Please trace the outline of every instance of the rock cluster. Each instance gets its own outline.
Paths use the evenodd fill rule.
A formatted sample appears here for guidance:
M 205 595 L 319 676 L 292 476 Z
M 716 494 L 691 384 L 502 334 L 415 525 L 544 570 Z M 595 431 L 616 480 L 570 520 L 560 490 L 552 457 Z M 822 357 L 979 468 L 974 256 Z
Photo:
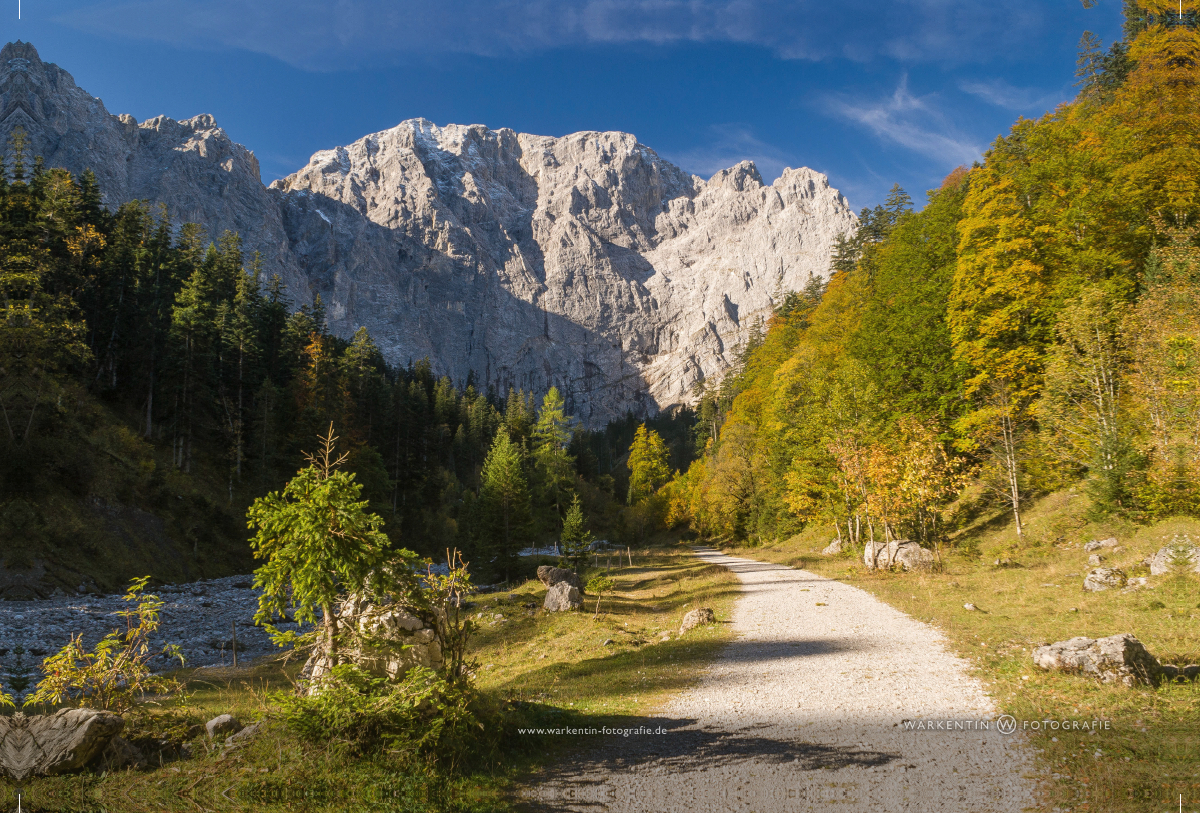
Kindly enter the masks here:
M 921 547 L 918 543 L 907 540 L 894 540 L 888 543 L 867 542 L 864 551 L 864 563 L 870 570 L 883 569 L 898 565 L 905 570 L 926 570 L 932 568 L 936 561 L 933 552 Z
M 854 228 L 858 220 L 841 194 L 812 169 L 788 169 L 769 186 L 746 161 L 704 180 L 687 174 L 626 133 L 583 132 L 556 138 L 414 119 L 341 147 L 318 152 L 297 172 L 265 188 L 253 153 L 232 141 L 208 115 L 177 122 L 163 116 L 139 123 L 131 115 L 113 116 L 59 67 L 44 63 L 29 43 L 9 43 L 0 53 L 0 138 L 20 127 L 29 135 L 29 152 L 76 173 L 93 168 L 110 205 L 138 199 L 165 204 L 174 222 L 197 221 L 214 239 L 227 229 L 240 232 L 246 252 L 260 252 L 265 275 L 280 274 L 298 305 L 320 293 L 333 331 L 345 338 L 364 325 L 392 364 L 429 357 L 435 371 L 461 381 L 474 371 L 478 387 L 561 388 L 569 411 L 591 425 L 693 401 L 693 383 L 724 373 L 756 323 L 770 316 L 781 295 L 827 274 L 835 237 Z
M 1078 637 L 1036 648 L 1032 655 L 1035 665 L 1044 670 L 1069 672 L 1092 676 L 1105 683 L 1120 683 L 1127 686 L 1156 685 L 1163 681 L 1195 680 L 1200 672 L 1200 666 L 1192 665 L 1182 667 L 1163 665 L 1131 634 L 1125 633 L 1098 639 Z
M 1085 552 L 1091 552 L 1104 549 L 1113 549 L 1119 546 L 1117 538 L 1108 538 L 1103 540 L 1093 540 L 1085 543 L 1084 548 Z

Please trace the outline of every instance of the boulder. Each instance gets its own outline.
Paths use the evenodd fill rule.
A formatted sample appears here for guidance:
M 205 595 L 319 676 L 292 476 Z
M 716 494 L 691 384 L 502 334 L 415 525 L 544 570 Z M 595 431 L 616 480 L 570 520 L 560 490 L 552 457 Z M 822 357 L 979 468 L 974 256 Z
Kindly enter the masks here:
M 1190 571 L 1200 573 L 1200 548 L 1180 540 L 1176 540 L 1172 544 L 1162 548 L 1151 558 L 1149 564 L 1151 575 L 1155 576 L 1164 575 L 1172 572 L 1177 567 L 1185 571 Z
M 864 562 L 869 570 L 886 569 L 893 565 L 900 565 L 905 570 L 926 570 L 932 568 L 935 563 L 934 553 L 909 540 L 894 540 L 889 543 L 867 542 L 864 552 Z
M 1091 592 L 1095 592 L 1124 587 L 1127 583 L 1127 578 L 1123 571 L 1113 568 L 1096 568 L 1088 573 L 1083 582 L 1083 590 Z
M 18 713 L 8 717 L 0 716 L 0 772 L 18 782 L 32 776 L 49 776 L 81 769 L 99 757 L 123 728 L 124 720 L 111 712 L 88 709 L 62 709 L 51 715 L 28 716 Z
M 680 636 L 688 631 L 702 625 L 710 624 L 716 621 L 715 614 L 711 608 L 698 608 L 688 612 L 683 618 L 679 632 Z
M 1089 566 L 1098 567 L 1105 561 L 1105 557 L 1099 554 L 1090 554 L 1088 561 Z
M 537 569 L 537 578 L 548 587 L 564 582 L 573 586 L 582 593 L 583 585 L 578 575 L 572 570 L 553 566 L 543 565 Z
M 430 623 L 397 605 L 376 605 L 359 595 L 351 595 L 338 609 L 339 623 L 357 632 L 357 644 L 342 647 L 340 655 L 375 677 L 399 680 L 412 668 L 419 666 L 437 669 L 444 663 L 440 640 L 435 629 Z M 323 644 L 314 649 L 301 674 L 312 688 L 330 671 L 332 664 Z
M 1092 676 L 1105 683 L 1121 683 L 1127 686 L 1156 685 L 1160 678 L 1160 664 L 1132 634 L 1125 633 L 1098 639 L 1079 637 L 1037 648 L 1033 653 L 1033 663 L 1043 670 L 1068 672 Z
M 839 539 L 834 539 L 821 551 L 821 555 L 830 556 L 842 554 L 843 549 L 843 542 Z
M 574 586 L 566 582 L 559 582 L 549 588 L 543 605 L 545 610 L 549 612 L 557 612 L 581 609 L 583 605 L 582 597 L 579 590 Z
M 1104 540 L 1094 540 L 1090 541 L 1084 545 L 1085 552 L 1092 552 L 1098 550 L 1116 548 L 1119 544 L 1117 538 L 1109 538 Z
M 229 714 L 223 714 L 208 721 L 205 726 L 207 734 L 210 739 L 220 739 L 236 733 L 242 730 L 243 726 L 236 718 Z

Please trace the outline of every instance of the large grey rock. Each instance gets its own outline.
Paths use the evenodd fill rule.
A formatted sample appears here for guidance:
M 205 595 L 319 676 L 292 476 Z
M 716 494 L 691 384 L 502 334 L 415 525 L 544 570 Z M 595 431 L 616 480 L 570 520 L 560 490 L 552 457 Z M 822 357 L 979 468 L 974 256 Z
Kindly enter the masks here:
M 74 172 L 93 167 L 111 205 L 139 198 L 166 204 L 173 221 L 197 221 L 215 239 L 225 228 L 240 232 L 247 252 L 261 252 L 264 274 L 280 273 L 297 305 L 320 293 L 333 331 L 346 338 L 365 325 L 391 363 L 429 358 L 436 372 L 462 382 L 472 370 L 480 387 L 561 388 L 569 411 L 593 427 L 632 411 L 641 415 L 694 400 L 693 385 L 727 371 L 756 322 L 769 318 L 781 294 L 828 275 L 831 245 L 858 222 L 843 196 L 817 171 L 789 168 L 769 187 L 747 161 L 706 179 L 690 176 L 626 133 L 583 132 L 557 138 L 414 119 L 344 146 L 315 153 L 303 169 L 264 188 L 254 154 L 231 140 L 209 115 L 181 121 L 113 116 L 57 66 L 42 63 L 31 44 L 10 42 L 0 53 L 1 137 L 20 125 L 29 133 L 31 152 Z
M 338 607 L 338 619 L 345 631 L 351 634 L 352 642 L 343 646 L 339 653 L 342 658 L 354 663 L 373 676 L 399 680 L 415 667 L 440 668 L 444 662 L 440 640 L 434 625 L 399 606 L 379 606 L 358 595 L 352 595 Z M 324 646 L 317 646 L 304 667 L 303 674 L 309 681 L 310 687 L 316 687 L 333 665 Z
M 1103 540 L 1094 540 L 1090 541 L 1084 545 L 1085 552 L 1092 552 L 1098 550 L 1115 548 L 1119 545 L 1117 538 L 1108 538 Z
M 1149 564 L 1151 575 L 1157 576 L 1171 573 L 1176 566 L 1185 571 L 1200 573 L 1200 548 L 1190 544 L 1190 540 L 1176 539 L 1172 543 L 1160 549 L 1151 559 Z
M 921 547 L 918 543 L 907 540 L 894 540 L 886 544 L 879 542 L 867 542 L 864 551 L 864 564 L 871 570 L 888 568 L 898 564 L 905 570 L 926 570 L 932 568 L 936 561 L 933 552 Z
M 843 542 L 839 539 L 834 539 L 821 551 L 821 555 L 832 556 L 841 554 L 843 550 Z
M 1121 569 L 1100 567 L 1092 570 L 1086 575 L 1083 584 L 1083 590 L 1091 592 L 1095 592 L 1125 587 L 1128 580 L 1125 573 Z
M 1105 683 L 1117 682 L 1129 686 L 1158 684 L 1160 672 L 1159 663 L 1132 634 L 1119 634 L 1099 639 L 1079 637 L 1037 648 L 1032 655 L 1035 665 L 1044 670 L 1071 672 L 1093 676 Z
M 123 718 L 110 712 L 90 709 L 64 709 L 47 716 L 29 716 L 19 713 L 9 716 L 0 716 L 0 770 L 11 779 L 20 782 L 31 776 L 49 776 L 82 769 L 102 754 L 113 738 L 119 735 L 124 725 Z
M 230 735 L 235 734 L 243 729 L 243 725 L 233 716 L 229 714 L 222 714 L 208 721 L 205 726 L 207 734 L 210 739 L 222 739 Z
M 683 618 L 678 635 L 682 635 L 690 630 L 703 625 L 715 623 L 716 619 L 714 611 L 710 608 L 699 608 L 689 611 Z
M 566 582 L 559 582 L 548 589 L 544 604 L 544 609 L 550 612 L 560 612 L 580 609 L 583 603 L 580 591 L 572 585 Z
M 537 576 L 542 583 L 548 587 L 564 582 L 573 586 L 582 593 L 583 586 L 579 577 L 575 572 L 569 569 L 544 565 L 538 567 Z

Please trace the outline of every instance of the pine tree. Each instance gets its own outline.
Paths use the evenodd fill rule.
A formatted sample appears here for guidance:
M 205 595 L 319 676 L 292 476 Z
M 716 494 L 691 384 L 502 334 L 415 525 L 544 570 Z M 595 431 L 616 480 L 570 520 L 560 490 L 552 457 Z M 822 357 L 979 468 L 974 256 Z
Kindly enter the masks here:
M 565 414 L 565 405 L 557 388 L 552 386 L 543 400 L 543 404 L 533 431 L 534 459 L 540 479 L 547 494 L 553 501 L 555 511 L 552 531 L 557 531 L 562 516 L 563 500 L 572 478 L 574 462 L 566 451 L 571 439 L 569 424 Z
M 593 539 L 592 534 L 587 530 L 586 521 L 578 494 L 575 494 L 564 519 L 561 535 L 561 548 L 563 554 L 571 564 L 573 570 L 577 573 Z

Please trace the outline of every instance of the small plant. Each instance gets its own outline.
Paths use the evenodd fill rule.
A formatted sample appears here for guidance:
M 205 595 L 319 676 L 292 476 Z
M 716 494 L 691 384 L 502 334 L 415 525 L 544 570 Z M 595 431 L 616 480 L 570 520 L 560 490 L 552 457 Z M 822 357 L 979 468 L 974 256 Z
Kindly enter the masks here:
M 460 551 L 447 551 L 448 574 L 444 575 L 433 572 L 431 563 L 427 565 L 425 597 L 431 606 L 436 619 L 436 628 L 441 646 L 447 678 L 452 685 L 461 685 L 473 665 L 466 660 L 467 644 L 476 627 L 462 610 L 462 602 L 475 590 Z
M 597 602 L 594 617 L 598 617 L 601 601 L 605 592 L 610 592 L 614 590 L 615 584 L 613 580 L 606 575 L 601 574 L 593 577 L 589 580 L 586 586 L 586 592 L 597 594 Z
M 113 614 L 125 620 L 126 632 L 115 630 L 98 643 L 94 651 L 86 651 L 78 634 L 58 653 L 44 659 L 41 671 L 46 675 L 23 705 L 56 704 L 77 702 L 91 707 L 120 713 L 132 708 L 144 694 L 149 692 L 164 693 L 181 691 L 181 686 L 177 680 L 153 673 L 150 666 L 152 654 L 148 639 L 160 626 L 160 615 L 164 602 L 154 595 L 143 595 L 149 576 L 133 580 L 123 599 L 134 607 Z M 161 649 L 162 654 L 179 659 L 182 667 L 184 660 L 177 646 L 168 644 Z

